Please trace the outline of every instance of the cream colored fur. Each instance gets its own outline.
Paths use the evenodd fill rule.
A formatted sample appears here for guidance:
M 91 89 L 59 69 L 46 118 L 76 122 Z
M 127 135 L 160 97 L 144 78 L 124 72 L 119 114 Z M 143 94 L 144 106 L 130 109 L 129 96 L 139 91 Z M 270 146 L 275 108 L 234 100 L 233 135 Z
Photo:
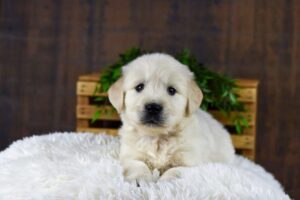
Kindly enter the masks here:
M 156 53 L 144 55 L 140 57 L 123 67 L 123 76 L 109 89 L 109 98 L 111 102 L 120 114 L 123 124 L 119 131 L 121 138 L 120 160 L 124 168 L 124 174 L 128 181 L 152 180 L 152 172 L 157 169 L 161 175 L 160 181 L 180 176 L 178 168 L 182 167 L 195 166 L 203 163 L 212 162 L 224 162 L 228 163 L 232 161 L 234 157 L 234 149 L 229 135 L 222 125 L 214 119 L 206 112 L 199 109 L 202 98 L 202 93 L 193 80 L 193 73 L 189 71 L 188 67 L 180 63 L 172 57 L 165 54 Z M 141 122 L 141 117 L 145 104 L 150 102 L 157 102 L 163 106 L 163 115 L 166 122 L 160 127 L 145 126 Z M 170 85 L 178 91 L 174 96 L 168 94 L 167 89 Z M 134 89 L 139 83 L 144 83 L 144 91 L 138 92 Z

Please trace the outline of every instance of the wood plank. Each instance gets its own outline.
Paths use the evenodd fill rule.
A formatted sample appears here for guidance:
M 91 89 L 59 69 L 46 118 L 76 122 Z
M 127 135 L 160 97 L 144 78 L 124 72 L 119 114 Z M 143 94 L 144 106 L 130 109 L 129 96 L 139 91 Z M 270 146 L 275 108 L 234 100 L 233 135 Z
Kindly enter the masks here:
M 245 102 L 244 104 L 245 108 L 245 112 L 250 113 L 252 113 L 256 115 L 257 110 L 256 109 L 256 103 L 247 102 L 249 103 Z
M 226 125 L 234 125 L 233 121 L 232 123 L 232 118 L 233 118 L 237 115 L 241 115 L 245 117 L 247 119 L 248 123 L 250 126 L 254 126 L 256 124 L 255 115 L 256 114 L 249 112 L 251 113 L 243 112 L 231 112 L 230 117 L 227 117 L 223 115 L 220 111 L 214 111 L 208 110 L 208 112 L 212 114 L 215 118 L 223 124 Z
M 256 102 L 257 100 L 257 89 L 255 88 L 244 88 L 237 90 L 237 92 L 238 96 L 239 94 L 238 100 L 242 102 Z
M 77 96 L 77 105 L 88 105 L 89 103 L 89 97 L 87 96 Z
M 237 86 L 238 86 L 242 88 L 257 88 L 259 84 L 259 81 L 258 80 L 250 79 L 236 79 L 236 82 Z
M 97 84 L 96 82 L 92 82 L 80 81 L 81 82 L 77 82 L 77 88 L 76 93 L 77 95 L 86 96 L 107 96 L 107 93 L 95 93 L 95 91 Z
M 75 120 L 77 121 L 77 127 L 84 128 L 90 127 L 89 126 L 89 120 L 85 119 L 79 119 Z
M 255 147 L 255 137 L 253 136 L 237 135 L 231 135 L 232 140 L 235 148 L 238 149 L 254 149 Z
M 113 107 L 109 106 L 102 106 L 99 108 L 95 107 L 97 106 L 81 105 L 77 105 L 77 118 L 80 119 L 92 119 L 92 117 L 97 110 L 101 110 L 101 115 L 100 113 L 99 119 L 106 120 L 119 120 L 119 116 Z

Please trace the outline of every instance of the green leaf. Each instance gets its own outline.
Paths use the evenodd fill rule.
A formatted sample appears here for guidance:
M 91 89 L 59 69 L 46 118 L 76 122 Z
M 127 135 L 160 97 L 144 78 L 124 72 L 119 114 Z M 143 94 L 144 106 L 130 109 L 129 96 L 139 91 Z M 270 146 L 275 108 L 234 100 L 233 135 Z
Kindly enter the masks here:
M 107 82 L 103 83 L 102 83 L 101 87 L 102 86 L 101 90 L 102 88 L 102 91 L 107 92 L 110 86 L 111 85 Z
M 116 70 L 112 72 L 112 78 L 114 79 L 118 79 L 121 75 L 121 70 Z
M 232 93 L 229 93 L 229 96 L 230 100 L 233 104 L 237 104 L 237 100 L 236 96 Z
M 101 84 L 97 83 L 95 89 L 93 93 L 93 96 L 97 95 L 95 94 L 98 93 L 100 90 L 100 85 Z
M 249 123 L 245 117 L 242 117 L 241 122 L 241 123 L 244 127 L 249 128 Z
M 100 110 L 97 110 L 93 115 L 91 121 L 91 123 L 95 123 L 95 121 L 97 121 L 99 119 L 101 111 L 100 113 Z
M 235 127 L 238 134 L 242 133 L 242 129 L 241 125 L 237 119 L 234 124 L 235 124 Z
M 228 91 L 229 90 L 225 90 L 224 92 L 223 90 L 223 93 L 221 97 L 224 98 L 229 94 Z

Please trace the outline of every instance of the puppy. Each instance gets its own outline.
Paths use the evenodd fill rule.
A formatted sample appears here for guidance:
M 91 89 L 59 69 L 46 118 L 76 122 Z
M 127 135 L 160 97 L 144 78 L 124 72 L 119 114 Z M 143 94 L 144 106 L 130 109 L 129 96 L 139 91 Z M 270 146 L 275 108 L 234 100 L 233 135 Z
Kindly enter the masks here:
M 193 73 L 184 65 L 179 62 L 169 55 L 157 53 L 143 55 L 131 62 L 122 68 L 122 77 L 111 86 L 108 92 L 110 102 L 119 113 L 122 121 L 122 126 L 119 130 L 119 134 L 121 138 L 120 160 L 124 168 L 124 176 L 128 181 L 153 180 L 152 172 L 156 168 L 160 173 L 160 180 L 168 180 L 172 178 L 180 176 L 179 168 L 186 166 L 195 166 L 203 163 L 212 162 L 223 162 L 227 163 L 232 161 L 234 157 L 234 149 L 229 135 L 222 125 L 214 119 L 206 112 L 199 109 L 203 96 L 202 92 L 195 82 Z

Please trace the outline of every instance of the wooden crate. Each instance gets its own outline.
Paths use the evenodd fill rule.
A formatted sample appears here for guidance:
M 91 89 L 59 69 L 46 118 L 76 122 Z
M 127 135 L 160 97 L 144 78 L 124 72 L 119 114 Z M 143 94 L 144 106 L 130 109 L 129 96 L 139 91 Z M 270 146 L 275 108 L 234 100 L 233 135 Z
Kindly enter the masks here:
M 97 107 L 93 104 L 93 95 L 107 97 L 107 93 L 100 93 L 94 94 L 95 88 L 100 75 L 96 74 L 92 74 L 90 75 L 83 75 L 79 77 L 77 84 L 77 106 L 76 110 L 77 126 L 76 131 L 81 132 L 104 133 L 112 135 L 118 135 L 117 130 L 120 125 L 119 117 L 117 113 L 110 104 Z M 237 80 L 237 84 L 240 88 L 238 92 L 240 100 L 246 104 L 246 111 L 238 113 L 246 116 L 249 122 L 249 128 L 245 129 L 243 133 L 239 135 L 234 132 L 233 124 L 231 120 L 223 116 L 219 111 L 213 110 L 208 110 L 211 114 L 228 128 L 231 133 L 232 140 L 237 152 L 242 155 L 252 160 L 255 160 L 256 136 L 256 126 L 257 94 L 258 80 L 243 80 Z M 91 123 L 91 119 L 95 111 L 99 109 L 106 112 L 102 113 L 96 123 Z

